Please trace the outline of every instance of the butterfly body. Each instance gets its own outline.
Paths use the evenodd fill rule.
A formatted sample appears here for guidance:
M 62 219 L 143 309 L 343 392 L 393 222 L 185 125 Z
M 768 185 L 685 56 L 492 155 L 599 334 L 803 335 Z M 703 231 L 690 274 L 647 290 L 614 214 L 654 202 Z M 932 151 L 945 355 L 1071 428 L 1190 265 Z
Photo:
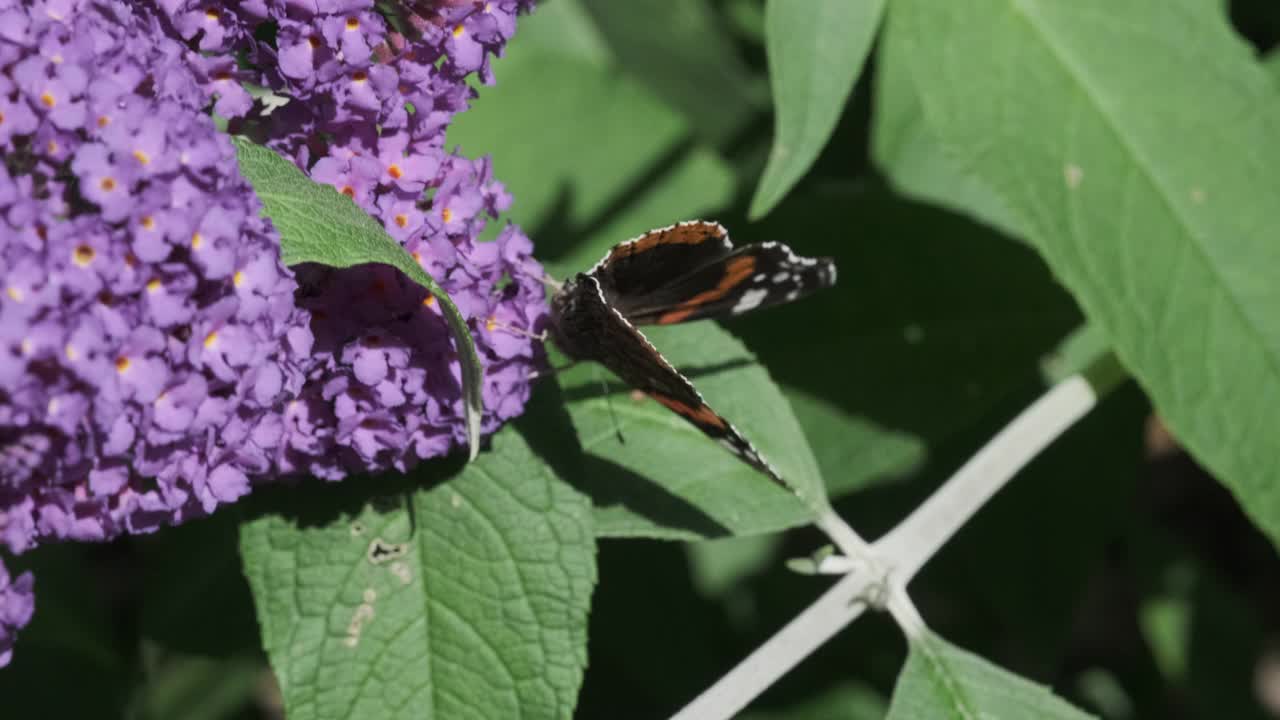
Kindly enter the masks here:
M 551 334 L 562 351 L 573 359 L 599 362 L 628 384 L 654 398 L 753 467 L 785 487 L 789 486 L 741 433 L 707 404 L 690 381 L 672 366 L 640 331 L 639 326 L 650 324 L 672 324 L 699 319 L 730 316 L 795 300 L 835 283 L 836 273 L 832 260 L 799 257 L 780 243 L 761 243 L 735 248 L 723 227 L 713 222 L 692 221 L 654 230 L 616 246 L 594 267 L 569 279 L 552 298 Z

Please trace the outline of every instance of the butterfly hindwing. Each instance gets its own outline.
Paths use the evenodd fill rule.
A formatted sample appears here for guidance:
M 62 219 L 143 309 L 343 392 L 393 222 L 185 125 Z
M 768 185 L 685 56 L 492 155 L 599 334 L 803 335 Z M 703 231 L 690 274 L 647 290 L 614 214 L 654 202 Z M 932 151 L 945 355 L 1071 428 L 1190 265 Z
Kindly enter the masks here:
M 629 385 L 644 392 L 681 417 L 750 465 L 784 487 L 786 483 L 735 427 L 710 407 L 689 381 L 666 360 L 638 329 L 607 303 L 595 277 L 589 274 L 580 274 L 557 296 L 558 320 L 556 326 L 557 340 L 567 354 L 581 360 L 593 360 L 602 364 Z

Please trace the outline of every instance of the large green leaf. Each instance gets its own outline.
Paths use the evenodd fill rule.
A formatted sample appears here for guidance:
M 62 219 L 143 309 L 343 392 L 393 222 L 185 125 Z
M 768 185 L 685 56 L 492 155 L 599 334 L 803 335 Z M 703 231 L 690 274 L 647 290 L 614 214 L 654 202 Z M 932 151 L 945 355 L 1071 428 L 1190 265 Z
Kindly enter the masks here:
M 1278 85 L 1280 85 L 1280 53 L 1274 49 L 1263 57 L 1262 63 L 1267 72 L 1271 75 Z
M 763 105 L 764 89 L 738 56 L 737 49 L 724 32 L 707 0 L 648 0 L 644 2 L 618 2 L 614 0 L 579 0 L 591 16 L 620 68 L 637 79 L 666 104 L 682 114 L 700 137 L 711 142 L 722 142 L 730 139 L 752 121 Z
M 892 7 L 930 130 L 951 152 L 960 171 L 973 174 L 997 193 L 1149 394 L 1176 436 L 1227 486 L 1273 541 L 1280 538 L 1280 505 L 1275 501 L 1280 467 L 1273 430 L 1280 425 L 1280 301 L 1280 246 L 1273 238 L 1280 221 L 1280 144 L 1280 108 L 1272 81 L 1227 24 L 1218 6 L 1198 0 L 1141 0 L 1119 4 L 1098 0 L 983 0 L 963 5 L 903 0 Z
M 408 485 L 386 477 L 282 492 L 266 500 L 305 508 L 292 514 L 268 513 L 244 525 L 241 541 L 245 569 L 256 599 L 264 643 L 279 680 L 290 720 L 313 718 L 404 718 L 571 717 L 586 661 L 586 619 L 595 573 L 590 507 L 587 499 L 565 484 L 512 425 L 492 437 L 492 450 L 466 466 L 438 461 L 421 464 Z M 543 420 L 563 441 L 572 443 L 572 434 Z M 371 483 L 382 483 L 383 497 L 368 499 Z M 557 463 L 574 456 L 572 449 L 549 455 Z
M 800 179 L 813 163 L 831 136 L 871 47 L 885 4 L 884 0 L 807 0 L 801 3 L 769 0 L 766 6 L 766 42 L 775 110 L 775 135 L 768 162 L 751 204 L 750 215 L 755 219 L 767 214 Z
M 972 173 L 961 173 L 945 148 L 932 133 L 926 122 L 905 52 L 906 45 L 891 12 L 880 38 L 877 54 L 871 148 L 872 159 L 898 191 L 912 198 L 931 203 L 985 222 L 1011 238 L 1021 239 L 1023 234 L 1011 212 L 1002 199 Z
M 619 74 L 617 69 L 587 52 L 572 53 L 550 49 L 565 29 L 549 23 L 555 19 L 536 13 L 525 20 L 502 65 L 501 82 L 451 125 L 448 142 L 494 154 L 496 172 L 517 199 L 508 217 L 528 229 L 537 246 L 536 254 L 552 274 L 560 277 L 589 268 L 609 246 L 648 229 L 691 218 L 729 202 L 734 182 L 727 168 L 712 152 L 689 145 L 687 124 L 639 84 Z
M 562 374 L 562 381 L 572 418 L 586 452 L 596 510 L 595 524 L 598 535 L 689 538 L 770 532 L 808 522 L 816 508 L 825 506 L 825 493 L 815 459 L 785 398 L 743 345 L 711 322 L 645 329 L 646 335 L 675 366 L 685 372 L 711 405 L 739 429 L 803 497 L 804 502 L 740 460 L 671 411 L 643 395 L 633 393 L 596 364 L 584 364 Z
M 327 185 L 313 182 L 295 165 L 267 148 L 237 136 L 235 143 L 240 170 L 253 186 L 268 216 L 280 233 L 282 260 L 288 265 L 309 262 L 341 268 L 370 263 L 381 263 L 393 266 L 424 287 L 438 300 L 459 353 L 470 456 L 473 460 L 478 452 L 483 411 L 482 367 L 465 319 L 449 297 L 400 244 L 390 237 L 383 228 L 349 198 Z
M 898 679 L 886 720 L 962 720 L 979 717 L 985 720 L 1024 720 L 1029 717 L 1044 720 L 1085 720 L 1091 716 L 1075 708 L 1054 695 L 1047 689 L 1002 669 L 926 631 L 922 636 L 911 640 L 908 658 Z

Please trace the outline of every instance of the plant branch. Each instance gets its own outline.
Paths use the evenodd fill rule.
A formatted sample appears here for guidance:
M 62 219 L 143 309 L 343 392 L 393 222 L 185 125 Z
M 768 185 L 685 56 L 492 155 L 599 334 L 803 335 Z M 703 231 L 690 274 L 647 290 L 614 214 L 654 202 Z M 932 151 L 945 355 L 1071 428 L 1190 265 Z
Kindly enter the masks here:
M 674 720 L 719 720 L 733 717 L 769 686 L 865 611 L 869 602 L 884 603 L 909 637 L 918 637 L 926 627 L 906 593 L 906 586 L 920 568 L 1002 487 L 1027 463 L 1096 405 L 1099 397 L 1107 394 L 1127 376 L 1109 352 L 1093 361 L 1089 368 L 1058 383 L 999 432 L 930 497 L 892 531 L 870 546 L 832 510 L 820 513 L 813 523 L 825 532 L 847 558 L 825 558 L 818 568 L 845 565 L 850 571 L 815 602 L 675 716 Z
M 988 500 L 1041 451 L 1096 405 L 1098 397 L 1090 383 L 1082 375 L 1073 375 L 1052 388 L 1021 413 L 983 447 L 931 496 L 890 532 L 875 543 L 873 554 L 890 567 L 896 584 L 904 588 L 919 570 Z
M 868 605 L 860 599 L 872 579 L 864 574 L 849 574 L 836 583 L 817 600 L 716 683 L 683 708 L 672 720 L 711 720 L 732 718 L 760 693 L 865 611 Z

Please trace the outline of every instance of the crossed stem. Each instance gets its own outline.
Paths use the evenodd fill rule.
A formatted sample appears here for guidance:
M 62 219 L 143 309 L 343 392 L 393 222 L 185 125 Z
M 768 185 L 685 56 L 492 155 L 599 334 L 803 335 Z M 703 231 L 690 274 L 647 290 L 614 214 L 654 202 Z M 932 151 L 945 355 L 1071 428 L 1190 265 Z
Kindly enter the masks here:
M 869 608 L 888 610 L 908 638 L 917 638 L 928 628 L 907 594 L 907 585 L 927 561 L 1001 488 L 1046 447 L 1098 404 L 1098 398 L 1112 391 L 1126 376 L 1112 355 L 1107 354 L 1095 360 L 1084 373 L 1073 375 L 1055 385 L 1003 428 L 933 494 L 896 527 L 874 543 L 868 543 L 829 507 L 815 518 L 814 524 L 825 532 L 842 554 L 825 557 L 813 567 L 816 573 L 844 575 L 829 590 L 738 665 L 674 716 L 674 720 L 714 720 L 731 718 L 779 678 Z

